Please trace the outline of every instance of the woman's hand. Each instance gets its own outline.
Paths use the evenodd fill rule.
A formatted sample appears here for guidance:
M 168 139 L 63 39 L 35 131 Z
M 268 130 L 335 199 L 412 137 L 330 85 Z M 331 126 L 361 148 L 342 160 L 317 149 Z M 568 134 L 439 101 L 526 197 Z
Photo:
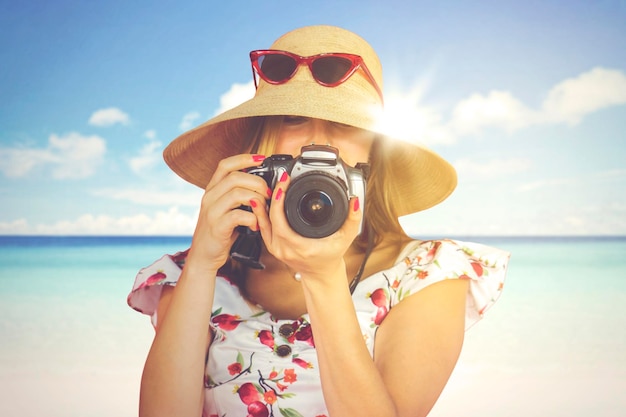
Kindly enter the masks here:
M 346 221 L 338 231 L 328 237 L 317 239 L 306 238 L 293 231 L 287 221 L 284 210 L 285 193 L 290 182 L 290 178 L 285 171 L 281 176 L 274 189 L 268 214 L 260 200 L 252 204 L 253 212 L 257 217 L 262 237 L 269 253 L 284 263 L 294 272 L 298 272 L 307 279 L 330 279 L 338 273 L 345 273 L 345 265 L 343 257 L 358 234 L 362 216 L 362 212 L 358 198 L 351 198 L 349 206 L 349 211 Z
M 257 216 L 249 211 L 237 209 L 241 206 L 250 206 L 252 200 L 264 206 L 271 193 L 262 177 L 241 172 L 243 169 L 260 165 L 265 158 L 261 155 L 242 154 L 223 159 L 218 166 L 206 188 L 202 199 L 198 221 L 193 236 L 192 245 L 188 258 L 188 262 L 193 261 L 196 266 L 201 265 L 208 270 L 217 271 L 227 261 L 230 249 L 237 236 L 236 226 L 245 226 L 257 230 Z

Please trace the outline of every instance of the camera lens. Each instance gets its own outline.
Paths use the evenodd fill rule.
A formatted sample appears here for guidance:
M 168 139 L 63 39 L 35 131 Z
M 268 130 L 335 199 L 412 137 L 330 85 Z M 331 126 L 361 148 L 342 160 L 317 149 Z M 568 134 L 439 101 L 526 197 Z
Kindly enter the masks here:
M 301 201 L 298 207 L 300 213 L 303 219 L 312 226 L 318 226 L 326 223 L 333 213 L 333 203 L 330 197 L 322 191 L 315 190 L 302 196 Z
M 347 188 L 340 179 L 322 171 L 311 171 L 293 179 L 286 193 L 285 200 L 285 211 L 287 219 L 292 229 L 304 237 L 315 238 L 320 238 L 328 236 L 336 232 L 344 223 L 348 214 L 349 198 L 347 192 Z

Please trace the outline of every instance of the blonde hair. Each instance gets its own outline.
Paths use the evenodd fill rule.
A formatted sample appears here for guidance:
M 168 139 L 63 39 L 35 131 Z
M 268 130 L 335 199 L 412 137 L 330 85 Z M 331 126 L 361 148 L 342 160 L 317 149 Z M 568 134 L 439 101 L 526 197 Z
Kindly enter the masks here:
M 248 142 L 241 151 L 244 153 L 254 153 L 268 156 L 274 154 L 276 149 L 279 134 L 285 116 L 269 116 L 263 118 L 254 130 Z
M 364 214 L 367 226 L 366 230 L 372 233 L 374 244 L 379 244 L 383 237 L 394 240 L 403 240 L 409 238 L 401 227 L 398 217 L 396 208 L 392 202 L 397 201 L 392 197 L 390 192 L 393 188 L 390 183 L 393 177 L 391 174 L 392 162 L 389 152 L 386 145 L 386 139 L 382 137 L 377 137 L 372 146 L 369 159 L 370 167 L 370 174 L 367 180 L 366 198 Z M 363 250 L 364 247 L 362 239 L 357 242 Z

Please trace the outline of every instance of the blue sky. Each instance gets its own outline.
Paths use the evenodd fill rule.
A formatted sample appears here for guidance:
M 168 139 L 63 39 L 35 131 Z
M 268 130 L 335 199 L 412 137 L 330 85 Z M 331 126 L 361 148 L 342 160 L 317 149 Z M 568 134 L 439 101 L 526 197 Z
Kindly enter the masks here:
M 626 234 L 626 1 L 483 1 L 479 2 L 333 1 L 299 2 L 115 1 L 0 1 L 0 234 L 192 234 L 201 192 L 171 174 L 159 155 L 166 144 L 180 133 L 253 93 L 247 52 L 269 46 L 274 39 L 290 29 L 309 24 L 333 24 L 357 32 L 374 46 L 383 62 L 386 100 L 395 133 L 429 145 L 456 166 L 460 177 L 458 189 L 444 204 L 402 220 L 412 235 L 549 235 Z

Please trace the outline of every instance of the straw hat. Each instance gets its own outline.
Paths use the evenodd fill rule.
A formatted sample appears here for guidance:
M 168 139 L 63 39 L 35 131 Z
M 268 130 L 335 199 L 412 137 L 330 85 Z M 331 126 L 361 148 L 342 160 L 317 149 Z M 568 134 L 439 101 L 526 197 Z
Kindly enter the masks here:
M 384 142 L 392 156 L 392 175 L 390 196 L 399 216 L 427 209 L 439 203 L 449 196 L 456 186 L 456 172 L 451 165 L 434 152 L 420 145 L 389 138 L 379 129 L 383 103 L 375 88 L 362 70 L 358 70 L 345 82 L 335 87 L 325 87 L 316 82 L 307 68 L 301 66 L 292 79 L 283 84 L 273 85 L 261 80 L 254 98 L 209 120 L 203 124 L 182 134 L 168 145 L 164 152 L 164 159 L 171 169 L 185 180 L 202 188 L 206 187 L 220 160 L 239 153 L 263 116 L 290 115 L 322 119 L 345 124 L 383 134 Z M 274 42 L 270 49 L 285 50 L 301 56 L 310 56 L 322 53 L 335 52 L 355 54 L 361 56 L 378 85 L 382 88 L 382 68 L 376 53 L 368 43 L 356 34 L 340 28 L 331 26 L 308 26 L 289 32 Z

